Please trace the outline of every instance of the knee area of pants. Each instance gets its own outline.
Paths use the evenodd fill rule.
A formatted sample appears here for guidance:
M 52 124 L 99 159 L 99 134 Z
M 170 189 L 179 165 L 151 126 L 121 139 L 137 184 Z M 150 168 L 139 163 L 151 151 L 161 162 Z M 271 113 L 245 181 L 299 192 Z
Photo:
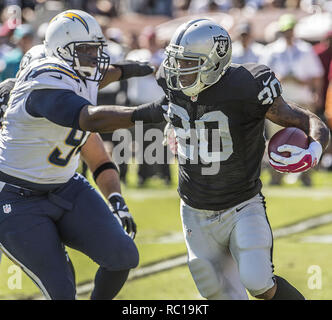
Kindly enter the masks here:
M 110 254 L 104 267 L 110 270 L 118 270 L 131 269 L 137 267 L 139 262 L 139 255 L 138 250 L 134 242 L 131 238 L 127 237 L 128 239 L 120 242 L 116 249 L 118 251 L 114 254 Z
M 188 261 L 188 265 L 196 285 L 198 290 L 202 297 L 209 299 L 217 294 L 221 289 L 220 285 L 220 281 L 212 265 L 212 263 L 207 260 L 195 258 Z
M 69 282 L 65 284 L 63 284 L 54 290 L 50 290 L 53 292 L 49 292 L 50 296 L 52 300 L 75 300 L 76 298 L 76 290 L 74 285 L 72 285 L 74 284 Z
M 129 242 L 128 240 L 128 249 L 129 247 L 127 254 L 126 259 L 128 262 L 128 269 L 137 267 L 139 262 L 139 255 L 138 250 L 133 240 L 131 238 Z
M 253 296 L 261 295 L 273 286 L 273 281 L 272 277 L 264 277 L 261 273 L 257 272 L 240 272 L 240 277 L 241 281 L 244 286 L 250 293 Z

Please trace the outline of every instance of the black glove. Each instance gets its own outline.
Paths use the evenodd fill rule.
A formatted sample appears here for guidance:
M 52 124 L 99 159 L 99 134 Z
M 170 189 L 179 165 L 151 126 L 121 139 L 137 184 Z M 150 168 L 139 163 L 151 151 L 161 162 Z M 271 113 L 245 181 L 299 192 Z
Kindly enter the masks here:
M 131 238 L 134 239 L 136 235 L 137 228 L 133 218 L 129 211 L 124 199 L 123 198 L 119 193 L 112 193 L 108 199 L 111 205 L 111 208 L 113 212 L 118 219 L 124 229 Z
M 150 66 L 147 62 L 142 62 L 136 61 L 126 60 L 116 64 L 112 64 L 112 65 L 121 69 L 122 73 L 122 74 L 119 80 L 125 80 L 132 77 L 136 77 L 145 76 L 150 74 L 154 72 L 154 67 Z

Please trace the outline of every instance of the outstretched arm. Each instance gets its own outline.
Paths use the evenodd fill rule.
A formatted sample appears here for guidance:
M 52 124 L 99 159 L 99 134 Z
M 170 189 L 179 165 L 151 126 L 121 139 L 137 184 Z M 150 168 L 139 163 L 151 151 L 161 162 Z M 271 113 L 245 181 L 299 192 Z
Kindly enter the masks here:
M 159 123 L 165 120 L 164 115 L 167 110 L 167 98 L 164 96 L 156 101 L 135 107 L 113 106 L 95 106 L 87 105 L 82 108 L 79 115 L 79 125 L 82 130 L 93 132 L 111 132 L 117 129 L 124 128 L 128 128 L 134 125 L 136 121 L 143 121 L 143 123 Z
M 112 82 L 128 79 L 132 77 L 139 77 L 148 75 L 154 72 L 154 67 L 142 62 L 125 60 L 116 64 L 112 64 L 109 68 L 99 86 L 99 90 L 103 88 Z

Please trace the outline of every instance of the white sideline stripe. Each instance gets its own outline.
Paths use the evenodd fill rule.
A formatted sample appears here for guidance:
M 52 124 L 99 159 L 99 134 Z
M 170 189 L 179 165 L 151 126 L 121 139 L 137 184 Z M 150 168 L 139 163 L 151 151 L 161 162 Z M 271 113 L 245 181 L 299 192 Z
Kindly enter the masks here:
M 144 267 L 130 271 L 130 273 L 127 281 L 135 280 L 139 278 L 145 277 L 162 271 L 169 270 L 173 268 L 178 267 L 187 263 L 187 255 L 184 255 L 179 257 L 164 261 L 153 264 L 154 265 Z M 83 295 L 88 293 L 92 291 L 94 286 L 94 282 L 90 282 L 85 284 L 84 284 L 77 287 L 77 295 Z
M 332 188 L 327 187 L 317 188 L 318 189 L 313 188 L 305 189 L 300 187 L 298 188 L 291 188 L 269 187 L 264 187 L 262 188 L 262 192 L 265 197 L 286 197 L 284 196 L 295 198 L 306 198 L 313 199 L 317 200 L 327 198 L 332 198 Z M 170 190 L 166 189 L 164 190 L 154 189 L 150 189 L 134 190 L 128 189 L 130 190 L 126 190 L 126 197 L 141 202 L 147 199 L 154 199 L 155 197 L 162 198 L 177 197 L 178 199 L 178 194 L 176 190 Z
M 326 224 L 331 223 L 332 223 L 332 213 L 328 213 L 317 217 L 310 218 L 292 225 L 276 229 L 273 233 L 274 238 L 278 238 L 302 232 L 315 227 Z
M 332 212 L 315 217 L 304 220 L 288 226 L 279 228 L 273 231 L 273 235 L 274 239 L 289 236 L 293 234 L 299 233 L 318 226 L 330 223 L 332 223 Z M 144 267 L 137 269 L 131 270 L 128 280 L 133 280 L 151 275 L 160 272 L 164 271 L 184 265 L 186 265 L 187 261 L 187 255 L 183 255 L 178 257 L 163 261 Z M 94 286 L 94 282 L 92 281 L 82 285 L 77 285 L 77 295 L 85 295 L 92 291 Z
M 311 199 L 318 200 L 326 198 L 332 198 L 332 188 L 319 188 L 315 189 L 311 188 L 307 189 L 301 188 L 281 188 L 267 187 L 263 187 L 262 191 L 263 195 L 267 198 L 270 197 L 283 197 L 302 198 L 306 198 Z
M 30 270 L 26 267 L 9 253 L 4 246 L 0 243 L 0 248 L 2 252 L 6 255 L 14 262 L 21 267 L 24 272 L 35 282 L 44 295 L 48 300 L 51 300 L 51 298 L 49 294 L 44 286 L 38 277 Z

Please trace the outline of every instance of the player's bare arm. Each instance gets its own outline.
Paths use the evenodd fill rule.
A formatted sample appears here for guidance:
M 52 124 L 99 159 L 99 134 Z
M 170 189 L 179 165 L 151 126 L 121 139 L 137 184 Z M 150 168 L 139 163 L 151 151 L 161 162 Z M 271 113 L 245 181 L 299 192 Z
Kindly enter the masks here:
M 279 125 L 285 127 L 296 127 L 303 130 L 309 137 L 311 141 L 318 141 L 321 145 L 324 151 L 328 145 L 329 139 L 329 130 L 321 119 L 311 112 L 307 110 L 292 102 L 286 102 L 281 96 L 276 99 L 269 109 L 266 114 L 266 118 Z
M 271 152 L 270 155 L 271 159 L 269 161 L 272 166 L 278 171 L 283 172 L 303 172 L 317 165 L 321 157 L 322 153 L 327 147 L 329 140 L 329 130 L 319 118 L 311 112 L 300 107 L 294 103 L 286 103 L 280 95 L 274 102 L 267 112 L 266 114 L 266 118 L 284 127 L 296 127 L 304 131 L 307 135 L 309 139 L 309 145 L 306 150 L 296 146 L 285 144 L 278 147 L 278 152 L 289 152 L 291 156 L 287 157 Z
M 99 85 L 99 89 L 101 89 L 113 82 L 121 80 L 125 80 L 132 77 L 136 77 L 145 76 L 150 74 L 154 72 L 154 68 L 146 63 L 135 61 L 123 61 L 116 64 L 110 65 L 102 80 Z
M 85 105 L 82 109 L 79 115 L 79 125 L 81 129 L 85 131 L 105 133 L 108 132 L 112 132 L 120 128 L 128 128 L 134 125 L 131 119 L 134 109 L 129 107 L 117 106 L 106 106 L 99 106 Z
M 106 199 L 108 199 L 110 206 L 113 212 L 118 218 L 123 227 L 130 236 L 134 238 L 137 232 L 137 228 L 133 218 L 129 211 L 125 201 L 121 194 L 121 188 L 119 174 L 118 170 L 111 157 L 107 152 L 105 148 L 102 140 L 98 133 L 92 133 L 84 145 L 81 150 L 81 156 L 88 166 L 93 175 L 93 176 L 98 187 Z
M 99 89 L 101 89 L 105 87 L 109 84 L 113 82 L 118 81 L 121 77 L 122 73 L 120 68 L 116 67 L 111 65 L 105 75 L 103 79 L 100 83 L 99 85 Z
M 96 171 L 102 164 L 108 163 L 112 161 L 111 157 L 105 149 L 104 144 L 101 138 L 98 133 L 92 133 L 89 137 L 84 145 L 81 150 L 81 156 L 88 166 L 92 173 Z M 96 179 L 96 182 L 100 190 L 106 198 L 113 192 L 121 193 L 121 189 L 118 171 L 110 169 L 110 168 L 101 172 Z
M 156 101 L 138 106 L 139 107 L 109 106 L 97 106 L 87 105 L 82 108 L 79 117 L 79 124 L 81 129 L 86 131 L 103 133 L 106 132 L 111 132 L 120 128 L 128 128 L 133 126 L 136 121 L 143 121 L 143 123 L 159 123 L 165 120 L 164 114 L 166 113 L 166 108 L 162 107 L 167 105 L 167 98 L 164 96 Z

